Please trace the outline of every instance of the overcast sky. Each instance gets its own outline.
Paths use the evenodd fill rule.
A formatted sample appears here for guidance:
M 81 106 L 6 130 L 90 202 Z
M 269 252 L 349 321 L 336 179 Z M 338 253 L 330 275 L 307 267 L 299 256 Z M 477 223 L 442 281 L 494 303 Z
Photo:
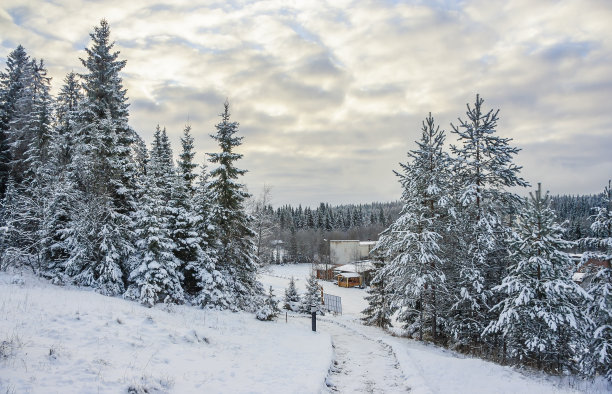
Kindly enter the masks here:
M 79 58 L 84 56 L 90 33 L 103 17 L 107 19 L 121 59 L 128 60 L 123 75 L 130 102 L 130 123 L 148 143 L 157 124 L 167 127 L 176 154 L 184 124 L 191 123 L 200 162 L 205 160 L 204 153 L 217 150 L 210 137 L 226 96 L 230 101 L 233 120 L 240 122 L 240 133 L 245 137 L 238 166 L 249 171 L 244 180 L 252 194 L 259 194 L 264 184 L 271 185 L 273 204 L 359 203 L 396 200 L 402 192 L 393 172 L 419 137 L 422 119 L 431 111 L 440 127 L 450 131 L 450 123 L 465 117 L 465 105 L 481 93 L 487 108 L 500 108 L 499 136 L 514 138 L 513 144 L 523 149 L 515 162 L 524 166 L 522 174 L 532 184 L 539 182 L 552 193 L 599 193 L 612 175 L 612 2 L 608 0 L 521 1 L 245 1 L 55 0 L 51 1 L 3 0 L 0 6 L 0 58 L 3 70 L 8 53 L 21 43 L 31 57 L 44 58 L 57 92 L 66 73 L 83 71 Z

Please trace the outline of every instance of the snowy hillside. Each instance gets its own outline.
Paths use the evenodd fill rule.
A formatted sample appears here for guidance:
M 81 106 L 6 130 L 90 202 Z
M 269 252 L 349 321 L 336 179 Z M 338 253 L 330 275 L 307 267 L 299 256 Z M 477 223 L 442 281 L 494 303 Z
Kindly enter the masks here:
M 324 332 L 312 333 L 308 320 L 292 319 L 289 323 L 259 322 L 251 314 L 210 311 L 184 306 L 158 306 L 150 309 L 130 301 L 100 295 L 93 292 L 49 285 L 32 276 L 16 276 L 0 272 L 0 393 L 125 393 L 131 388 L 136 392 L 210 393 L 279 392 L 312 393 L 321 389 L 331 361 L 330 336 Z
M 339 288 L 332 283 L 324 282 L 325 291 L 343 298 L 344 315 L 319 317 L 317 334 L 312 332 L 308 318 L 289 314 L 287 324 L 284 315 L 275 322 L 259 322 L 251 314 L 211 311 L 185 306 L 158 306 L 149 308 L 119 298 L 107 297 L 83 289 L 53 286 L 33 276 L 0 273 L 0 393 L 145 393 L 286 393 L 351 392 L 476 393 L 542 393 L 607 392 L 611 387 L 569 379 L 562 380 L 541 374 L 527 375 L 510 368 L 389 335 L 377 329 L 363 326 L 358 321 L 359 312 L 364 306 L 364 290 Z M 303 292 L 310 265 L 277 266 L 260 276 L 264 285 L 275 287 L 275 294 L 280 297 L 291 276 L 295 277 L 298 290 Z

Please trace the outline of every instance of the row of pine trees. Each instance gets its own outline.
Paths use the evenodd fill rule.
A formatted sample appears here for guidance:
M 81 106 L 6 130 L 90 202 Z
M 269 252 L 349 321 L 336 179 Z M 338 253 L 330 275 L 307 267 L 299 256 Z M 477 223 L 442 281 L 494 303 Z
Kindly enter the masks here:
M 238 136 L 238 123 L 231 121 L 227 101 L 212 137 L 219 145 L 219 153 L 208 153 L 208 160 L 214 167 L 210 172 L 194 163 L 193 137 L 189 126 L 184 130 L 180 155 L 176 165 L 166 131 L 158 127 L 150 150 L 129 124 L 128 100 L 120 74 L 126 63 L 113 48 L 108 23 L 103 19 L 90 35 L 91 43 L 81 61 L 86 71 L 82 74 L 68 73 L 57 97 L 50 95 L 50 82 L 43 61 L 32 60 L 21 45 L 9 54 L 5 70 L 0 76 L 0 268 L 15 265 L 27 265 L 56 282 L 91 286 L 108 295 L 123 295 L 149 306 L 159 302 L 188 302 L 207 307 L 250 310 L 263 291 L 256 280 L 257 257 L 253 254 L 252 233 L 244 206 L 248 194 L 237 180 L 245 172 L 234 165 L 242 156 L 234 151 L 243 138 Z
M 458 144 L 450 146 L 450 154 L 445 149 L 445 131 L 436 126 L 431 114 L 424 120 L 420 139 L 397 174 L 403 190 L 402 199 L 404 206 L 399 218 L 382 233 L 373 254 L 376 258 L 376 272 L 368 298 L 369 306 L 364 312 L 366 324 L 388 327 L 395 318 L 410 336 L 504 362 L 531 366 L 561 373 L 580 371 L 590 376 L 601 374 L 612 380 L 612 270 L 604 267 L 591 274 L 590 284 L 584 289 L 571 279 L 577 268 L 567 253 L 576 243 L 564 240 L 565 229 L 558 223 L 547 193 L 543 193 L 540 186 L 526 200 L 511 192 L 512 188 L 529 186 L 512 160 L 519 150 L 497 133 L 498 111 L 484 111 L 483 99 L 477 96 L 475 104 L 467 106 L 467 119 L 450 126 Z M 582 248 L 591 251 L 582 258 L 612 259 L 612 199 L 608 185 L 592 219 L 592 237 L 582 239 Z

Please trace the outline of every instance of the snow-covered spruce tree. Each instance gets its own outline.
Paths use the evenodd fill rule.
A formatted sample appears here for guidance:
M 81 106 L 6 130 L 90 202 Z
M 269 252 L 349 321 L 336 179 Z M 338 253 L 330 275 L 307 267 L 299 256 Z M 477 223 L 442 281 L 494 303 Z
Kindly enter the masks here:
M 318 283 L 317 279 L 315 275 L 311 274 L 307 279 L 306 286 L 306 290 L 305 294 L 301 297 L 301 301 L 299 307 L 299 312 L 310 314 L 312 306 L 316 308 L 317 313 L 323 315 L 324 311 L 322 305 L 321 293 L 321 289 Z
M 48 196 L 48 212 L 46 216 L 45 227 L 49 237 L 48 258 L 44 275 L 59 283 L 64 282 L 64 264 L 70 256 L 70 250 L 68 246 L 70 236 L 74 233 L 73 228 L 74 222 L 71 221 L 71 212 L 79 196 L 75 182 L 76 178 L 70 170 L 74 148 L 74 139 L 77 133 L 78 121 L 78 105 L 84 99 L 76 73 L 68 73 L 57 97 L 55 105 L 55 121 L 53 137 L 49 144 L 50 155 L 51 181 L 48 186 L 46 192 Z
M 132 214 L 128 215 L 121 212 L 117 207 L 112 197 L 114 187 L 109 179 L 108 174 L 113 172 L 113 168 L 119 167 L 115 161 L 115 156 L 110 153 L 114 148 L 117 136 L 114 130 L 114 121 L 108 118 L 95 121 L 91 129 L 98 131 L 88 139 L 82 134 L 77 137 L 73 160 L 68 170 L 74 175 L 77 189 L 73 194 L 78 197 L 74 202 L 71 212 L 72 227 L 68 249 L 71 255 L 66 262 L 66 268 L 75 283 L 94 287 L 103 294 L 115 295 L 124 293 L 130 269 L 128 260 L 134 250 L 133 239 L 134 239 Z
M 229 103 L 227 100 L 224 104 L 224 111 L 221 115 L 222 121 L 216 125 L 217 133 L 210 136 L 219 144 L 220 153 L 208 153 L 209 162 L 218 165 L 210 173 L 211 181 L 209 186 L 214 198 L 212 217 L 217 233 L 217 267 L 232 286 L 233 307 L 244 310 L 253 310 L 256 299 L 263 291 L 262 287 L 257 281 L 256 276 L 258 265 L 257 259 L 253 252 L 254 248 L 253 239 L 254 233 L 250 227 L 251 218 L 245 213 L 244 200 L 250 196 L 244 189 L 243 185 L 237 182 L 238 177 L 243 175 L 247 171 L 235 168 L 235 162 L 243 156 L 235 152 L 235 148 L 241 145 L 242 137 L 236 136 L 239 123 L 230 121 Z
M 550 207 L 548 193 L 543 197 L 540 183 L 538 189 L 525 203 L 519 214 L 518 226 L 510 244 L 510 264 L 508 271 L 501 284 L 493 288 L 503 300 L 492 309 L 500 313 L 497 319 L 490 322 L 483 335 L 491 333 L 501 333 L 507 348 L 507 354 L 513 360 L 540 368 L 553 369 L 559 373 L 572 369 L 576 356 L 583 348 L 582 339 L 587 320 L 581 307 L 588 296 L 585 291 L 572 280 L 573 265 L 569 256 L 564 250 L 571 246 L 571 242 L 563 240 L 564 228 L 557 223 L 555 213 Z
M 17 193 L 13 179 L 9 176 L 6 183 L 6 188 L 0 209 L 0 269 L 5 270 L 10 266 L 19 264 L 23 253 L 21 246 L 21 241 L 24 237 L 20 232 L 22 227 L 20 223 L 19 206 L 21 203 Z
M 214 197 L 210 185 L 207 167 L 204 163 L 195 192 L 193 207 L 195 218 L 195 228 L 198 235 L 199 254 L 198 259 L 186 265 L 185 271 L 195 279 L 198 293 L 195 298 L 195 304 L 208 308 L 217 309 L 228 309 L 235 308 L 231 286 L 232 281 L 217 266 L 217 255 L 218 243 L 216 226 L 213 220 Z
M 263 301 L 262 305 L 259 308 L 256 313 L 256 319 L 264 321 L 268 321 L 272 320 L 277 317 L 281 310 L 278 307 L 278 303 L 274 296 L 272 286 L 270 286 L 268 294 Z
M 584 269 L 591 278 L 586 289 L 591 297 L 586 304 L 586 310 L 592 324 L 591 329 L 587 331 L 588 351 L 581 363 L 583 371 L 589 375 L 601 374 L 612 382 L 612 269 L 605 266 L 586 265 Z M 603 193 L 600 206 L 595 209 L 595 213 L 592 218 L 591 230 L 594 236 L 581 240 L 582 244 L 591 251 L 583 253 L 583 264 L 590 260 L 608 261 L 608 265 L 612 260 L 612 184 L 610 180 Z
M 477 94 L 474 106 L 467 105 L 467 121 L 459 119 L 459 126 L 451 125 L 460 146 L 451 146 L 455 163 L 453 171 L 456 192 L 453 212 L 452 235 L 448 242 L 455 247 L 453 270 L 448 273 L 449 281 L 453 283 L 451 291 L 454 301 L 448 323 L 455 347 L 473 351 L 483 351 L 481 332 L 493 317 L 489 315 L 490 306 L 496 301 L 492 299 L 491 288 L 500 283 L 507 260 L 508 217 L 517 206 L 518 197 L 505 189 L 511 187 L 528 185 L 519 175 L 520 167 L 511 162 L 520 149 L 508 145 L 512 140 L 496 135 L 499 110 L 484 112 L 482 106 L 484 100 Z
M 18 102 L 25 93 L 29 71 L 31 70 L 32 61 L 23 47 L 20 45 L 8 55 L 5 72 L 0 73 L 0 197 L 3 197 L 11 171 L 12 151 L 11 145 L 15 139 L 9 130 L 16 116 L 19 116 Z
M 299 295 L 296 288 L 294 279 L 292 276 L 288 286 L 285 290 L 284 305 L 284 309 L 294 311 L 298 311 L 299 309 L 300 296 Z
M 79 104 L 84 98 L 77 74 L 71 72 L 65 77 L 63 86 L 61 88 L 56 100 L 56 132 L 58 136 L 55 149 L 58 165 L 62 166 L 66 166 L 71 162 L 74 142 L 74 138 L 77 133 Z
M 195 277 L 192 271 L 186 269 L 187 265 L 196 261 L 201 253 L 199 235 L 196 228 L 197 217 L 193 208 L 193 201 L 195 189 L 193 182 L 196 176 L 194 170 L 197 166 L 193 161 L 193 139 L 190 134 L 190 127 L 186 126 L 181 140 L 182 148 L 178 164 L 170 201 L 172 217 L 171 222 L 172 238 L 176 245 L 174 251 L 175 255 L 181 262 L 180 270 L 184 277 L 182 285 L 185 292 L 191 295 L 197 294 L 198 290 Z
M 364 297 L 368 303 L 368 307 L 362 312 L 363 316 L 362 321 L 367 325 L 380 327 L 385 329 L 391 326 L 391 317 L 393 313 L 393 309 L 391 306 L 391 294 L 388 293 L 388 288 L 385 282 L 384 268 L 384 263 L 382 259 L 376 259 L 374 264 L 375 266 L 375 272 L 368 291 L 368 296 Z
M 184 180 L 189 193 L 192 195 L 195 193 L 195 181 L 197 177 L 195 171 L 198 166 L 194 161 L 195 154 L 194 149 L 194 139 L 191 133 L 191 125 L 185 126 L 181 140 L 182 151 L 179 157 L 178 166 L 178 170 L 179 174 Z
M 174 169 L 168 161 L 168 152 L 169 148 L 158 126 L 156 131 L 154 141 L 152 145 L 147 173 L 143 178 L 143 191 L 135 217 L 136 252 L 133 256 L 133 263 L 130 278 L 131 284 L 126 293 L 127 297 L 138 300 L 145 305 L 152 306 L 157 302 L 173 303 L 182 302 L 184 297 L 181 285 L 182 276 L 179 271 L 181 262 L 176 257 L 174 253 L 176 246 L 171 237 L 170 213 L 167 206 L 169 190 L 163 188 L 173 186 L 167 184 Z
M 39 271 L 43 269 L 49 256 L 49 234 L 46 224 L 49 213 L 48 208 L 49 194 L 46 189 L 52 184 L 51 177 L 50 143 L 53 138 L 52 117 L 52 99 L 50 95 L 50 80 L 47 76 L 43 63 L 32 60 L 24 66 L 20 75 L 20 83 L 22 88 L 16 96 L 8 132 L 11 141 L 9 168 L 14 184 L 15 199 L 21 201 L 10 214 L 14 218 L 15 234 L 19 234 L 20 238 L 15 240 L 14 251 L 21 251 L 23 258 L 14 257 L 23 262 L 27 262 Z
M 442 150 L 445 137 L 444 132 L 439 130 L 430 114 L 423 123 L 421 139 L 417 143 L 418 149 L 408 152 L 409 163 L 401 164 L 402 173 L 396 172 L 403 188 L 402 199 L 404 206 L 399 219 L 383 232 L 373 252 L 385 261 L 375 280 L 386 286 L 383 292 L 392 296 L 392 307 L 399 310 L 398 320 L 402 322 L 410 335 L 423 339 L 437 340 L 439 327 L 446 313 L 440 310 L 441 301 L 447 294 L 444 267 L 447 263 L 440 241 L 446 229 L 447 217 L 448 174 L 449 159 L 446 153 Z
M 104 293 L 115 294 L 123 293 L 129 274 L 128 259 L 133 249 L 133 217 L 136 207 L 135 201 L 136 191 L 137 169 L 132 150 L 136 141 L 135 134 L 128 124 L 128 104 L 120 73 L 126 62 L 118 59 L 118 52 L 113 52 L 114 43 L 110 42 L 110 30 L 107 22 L 103 19 L 90 36 L 92 40 L 91 47 L 86 49 L 86 58 L 81 60 L 87 72 L 81 76 L 85 98 L 79 106 L 77 134 L 75 138 L 75 146 L 71 168 L 83 199 L 73 208 L 74 220 L 83 219 L 79 211 L 89 209 L 92 201 L 105 210 L 88 218 L 88 223 L 78 223 L 74 227 L 88 232 L 73 236 L 73 253 L 70 258 L 71 268 L 82 272 L 76 273 L 78 282 L 84 281 L 97 287 Z M 88 249 L 88 255 L 84 261 L 81 252 Z

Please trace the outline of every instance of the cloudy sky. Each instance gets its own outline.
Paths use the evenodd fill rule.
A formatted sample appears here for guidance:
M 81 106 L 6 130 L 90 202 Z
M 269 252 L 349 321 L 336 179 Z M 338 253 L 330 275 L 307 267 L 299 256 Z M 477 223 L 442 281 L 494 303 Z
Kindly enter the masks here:
M 259 194 L 264 184 L 271 185 L 273 204 L 356 203 L 399 199 L 401 191 L 393 173 L 419 137 L 421 121 L 431 111 L 440 127 L 450 131 L 450 123 L 465 117 L 465 105 L 481 93 L 487 108 L 500 108 L 499 134 L 514 139 L 513 143 L 522 149 L 515 161 L 524 166 L 523 176 L 533 184 L 540 181 L 552 193 L 593 193 L 601 191 L 612 174 L 612 4 L 609 0 L 425 1 L 245 1 L 55 0 L 51 1 L 3 0 L 0 6 L 0 60 L 3 69 L 7 54 L 21 43 L 32 57 L 45 59 L 56 92 L 68 71 L 83 71 L 80 61 L 94 26 L 106 17 L 121 58 L 128 61 L 123 75 L 131 105 L 131 124 L 149 143 L 156 125 L 166 126 L 176 152 L 184 125 L 189 122 L 195 135 L 200 163 L 216 147 L 207 134 L 212 133 L 226 96 L 244 139 L 240 167 L 250 170 L 244 180 L 252 194 Z

